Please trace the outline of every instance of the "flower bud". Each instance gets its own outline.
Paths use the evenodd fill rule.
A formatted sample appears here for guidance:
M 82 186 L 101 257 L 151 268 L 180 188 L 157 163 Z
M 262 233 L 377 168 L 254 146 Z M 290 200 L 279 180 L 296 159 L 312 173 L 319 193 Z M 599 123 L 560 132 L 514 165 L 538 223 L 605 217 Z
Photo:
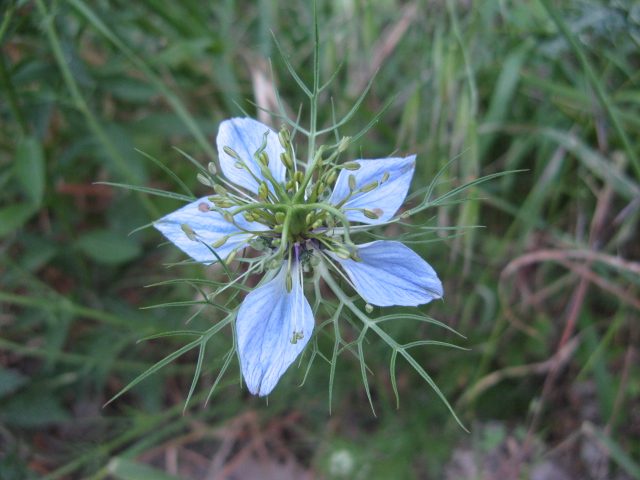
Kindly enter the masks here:
M 365 307 L 365 311 L 366 309 L 367 313 L 371 313 L 373 310 L 373 306 L 369 304 L 366 304 Z
M 286 216 L 287 215 L 283 212 L 277 212 L 275 215 L 276 222 L 279 224 L 283 224 L 285 220 Z
M 317 191 L 318 195 L 322 194 L 326 188 L 326 184 L 322 181 L 317 184 Z
M 348 170 L 357 170 L 359 169 L 361 165 L 357 162 L 348 162 L 343 165 L 343 169 L 344 168 Z
M 307 225 L 310 225 L 312 223 L 313 217 L 314 216 L 313 212 L 311 212 L 306 216 L 305 221 Z
M 232 223 L 234 222 L 233 217 L 228 211 L 224 211 L 224 209 L 221 213 L 225 221 Z
M 246 211 L 242 213 L 244 217 L 248 222 L 254 222 L 255 220 L 250 212 Z
M 237 251 L 235 250 L 233 250 L 227 257 L 225 261 L 225 263 L 230 263 L 234 261 L 236 257 Z
M 222 196 L 226 196 L 228 192 L 227 192 L 226 188 L 225 188 L 221 185 L 216 184 L 214 187 L 213 186 L 215 192 Z
M 300 183 L 303 181 L 304 177 L 304 173 L 301 171 L 296 171 L 294 175 L 294 180 L 299 183 Z
M 261 163 L 266 167 L 270 166 L 269 165 L 269 158 L 267 152 L 264 151 L 260 153 L 259 157 L 258 157 Z
M 261 213 L 257 211 L 253 211 L 252 213 L 251 211 L 251 215 L 255 221 L 260 220 L 262 218 L 260 214 Z
M 336 170 L 333 170 L 329 175 L 326 180 L 326 184 L 330 185 L 334 183 L 335 179 L 337 178 L 337 174 Z

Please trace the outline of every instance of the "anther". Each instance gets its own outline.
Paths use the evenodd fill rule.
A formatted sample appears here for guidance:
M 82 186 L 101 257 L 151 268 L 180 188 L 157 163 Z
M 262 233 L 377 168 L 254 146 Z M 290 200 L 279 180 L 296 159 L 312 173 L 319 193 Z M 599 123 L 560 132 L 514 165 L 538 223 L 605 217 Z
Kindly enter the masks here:
M 278 134 L 279 140 L 283 148 L 287 149 L 290 141 L 290 133 L 284 124 Z
M 225 244 L 227 241 L 229 237 L 228 236 L 224 236 L 212 244 L 213 249 L 214 248 L 218 248 Z
M 266 182 L 262 181 L 259 186 L 258 191 L 259 197 L 264 201 L 268 198 L 269 190 L 268 186 Z
M 226 188 L 225 188 L 221 185 L 216 184 L 213 188 L 214 188 L 214 191 L 220 195 L 225 196 L 226 196 L 228 192 L 227 192 Z
M 361 165 L 359 163 L 355 162 L 348 162 L 343 165 L 343 169 L 344 168 L 348 170 L 357 170 L 359 169 Z
M 287 272 L 286 279 L 286 285 L 287 293 L 290 293 L 292 290 L 292 278 L 290 272 Z
M 230 156 L 238 160 L 241 160 L 241 158 L 234 150 L 227 146 L 224 146 L 223 148 L 224 152 L 228 154 Z
M 345 151 L 349 145 L 351 141 L 352 137 L 346 136 L 344 137 L 343 137 L 338 145 L 337 149 L 340 153 Z
M 233 250 L 227 257 L 225 261 L 225 263 L 230 263 L 234 261 L 236 257 L 237 251 L 235 250 Z
M 284 152 L 280 154 L 281 161 L 287 169 L 293 169 L 293 162 L 289 154 L 285 152 Z
M 366 304 L 365 307 L 365 311 L 366 309 L 367 313 L 371 313 L 373 310 L 373 306 L 369 304 Z
M 213 186 L 213 185 L 210 179 L 202 174 L 198 172 L 197 176 L 197 180 L 204 185 L 209 187 Z
M 371 210 L 367 209 L 362 209 L 361 211 L 367 218 L 377 220 L 379 217 L 376 213 Z
M 353 191 L 356 187 L 356 179 L 354 175 L 352 174 L 350 174 L 348 178 L 348 186 L 351 191 Z
M 333 183 L 337 177 L 337 173 L 334 169 L 329 175 L 326 180 L 326 183 L 329 185 L 333 184 Z
M 371 191 L 378 187 L 379 183 L 377 180 L 367 184 L 360 189 L 361 192 L 366 193 Z
M 185 224 L 181 224 L 181 228 L 190 240 L 194 241 L 196 240 L 196 236 L 194 231 L 189 225 Z
M 207 167 L 209 172 L 213 175 L 214 175 L 217 173 L 217 169 L 214 163 L 213 162 L 209 162 Z
M 382 178 L 380 183 L 382 184 L 386 182 L 389 178 L 390 177 L 390 173 L 389 172 L 385 172 Z

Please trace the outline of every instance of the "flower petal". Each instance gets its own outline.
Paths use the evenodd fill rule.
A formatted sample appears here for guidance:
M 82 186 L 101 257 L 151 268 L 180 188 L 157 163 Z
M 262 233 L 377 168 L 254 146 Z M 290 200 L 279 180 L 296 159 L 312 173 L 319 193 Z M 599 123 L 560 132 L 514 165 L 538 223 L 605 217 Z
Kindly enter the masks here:
M 225 236 L 240 231 L 236 226 L 224 220 L 220 213 L 207 210 L 212 204 L 207 197 L 203 197 L 154 222 L 155 228 L 162 232 L 168 239 L 196 261 L 210 263 L 218 261 L 211 251 L 213 243 Z M 234 248 L 247 239 L 251 235 L 246 233 L 240 233 L 229 238 L 225 244 L 213 250 L 224 260 Z M 262 231 L 268 228 L 260 223 L 249 223 L 240 213 L 234 217 L 235 222 L 243 229 L 254 231 Z M 191 240 L 182 229 L 182 223 L 192 228 L 199 240 Z
M 278 134 L 262 123 L 249 118 L 235 118 L 223 121 L 220 125 L 216 141 L 217 145 L 220 165 L 225 176 L 232 182 L 257 194 L 259 183 L 244 169 L 235 168 L 237 160 L 224 151 L 225 146 L 231 148 L 242 158 L 249 168 L 258 179 L 265 180 L 257 163 L 254 158 L 254 153 L 261 147 L 264 135 L 268 130 L 267 143 L 265 150 L 270 160 L 269 167 L 275 180 L 280 183 L 285 181 L 286 169 L 280 158 L 280 154 L 285 152 L 279 141 Z
M 350 278 L 359 294 L 370 304 L 380 306 L 391 306 L 395 305 L 414 306 L 427 303 L 443 296 L 442 284 L 433 268 L 417 254 L 400 242 L 390 241 L 377 241 L 357 246 L 361 263 L 350 259 L 344 261 L 333 254 L 330 256 L 340 263 Z
M 300 273 L 300 264 L 292 266 L 291 272 L 293 283 L 291 292 L 287 293 L 286 286 L 287 269 L 285 265 L 274 279 L 250 293 L 245 299 L 239 310 L 236 325 L 239 353 L 242 371 L 249 390 L 253 394 L 264 396 L 269 394 L 290 365 L 302 351 L 310 338 L 314 327 L 314 318 L 309 304 L 304 295 Z M 296 343 L 292 343 L 292 337 L 297 332 L 302 333 L 303 337 L 299 338 Z
M 337 179 L 335 187 L 329 200 L 331 204 L 336 205 L 349 194 L 349 176 L 354 175 L 356 182 L 356 190 L 374 181 L 381 182 L 385 173 L 389 173 L 388 179 L 369 192 L 356 194 L 342 207 L 353 208 L 365 208 L 373 211 L 378 214 L 378 219 L 368 219 L 363 213 L 353 210 L 348 210 L 344 213 L 349 220 L 370 224 L 376 224 L 385 222 L 391 219 L 403 203 L 408 191 L 414 173 L 416 154 L 405 158 L 391 158 L 372 160 L 356 160 L 361 166 L 357 171 L 342 169 Z

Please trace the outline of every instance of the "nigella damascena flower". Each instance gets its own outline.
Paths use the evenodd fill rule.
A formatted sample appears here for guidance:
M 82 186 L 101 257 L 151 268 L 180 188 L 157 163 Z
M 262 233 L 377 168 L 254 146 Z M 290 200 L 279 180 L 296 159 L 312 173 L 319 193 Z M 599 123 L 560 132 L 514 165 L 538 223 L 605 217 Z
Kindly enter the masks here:
M 249 118 L 235 118 L 221 123 L 217 139 L 220 166 L 228 188 L 215 184 L 216 195 L 202 198 L 160 219 L 154 224 L 166 237 L 196 261 L 209 264 L 220 260 L 233 261 L 240 250 L 250 246 L 262 252 L 246 272 L 265 271 L 264 276 L 258 287 L 246 296 L 237 313 L 236 324 L 238 349 L 243 375 L 251 394 L 268 395 L 289 366 L 303 350 L 313 333 L 314 317 L 303 290 L 305 274 L 313 269 L 320 273 L 316 278 L 332 274 L 341 275 L 368 304 L 380 306 L 416 306 L 443 297 L 442 285 L 432 267 L 409 248 L 396 241 L 376 241 L 355 246 L 351 239 L 352 230 L 372 227 L 399 219 L 395 215 L 406 197 L 415 168 L 415 157 L 359 160 L 336 164 L 335 160 L 348 144 L 348 137 L 330 148 L 320 147 L 309 161 L 307 171 L 299 171 L 287 128 L 277 133 L 260 123 Z M 351 221 L 362 224 L 353 228 Z

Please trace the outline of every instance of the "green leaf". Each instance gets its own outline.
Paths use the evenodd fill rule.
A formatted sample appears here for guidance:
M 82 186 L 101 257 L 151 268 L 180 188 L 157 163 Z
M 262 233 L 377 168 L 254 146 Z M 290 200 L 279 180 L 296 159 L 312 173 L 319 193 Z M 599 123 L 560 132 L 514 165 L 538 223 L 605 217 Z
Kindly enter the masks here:
M 1 209 L 0 210 L 0 238 L 8 235 L 19 228 L 36 213 L 36 210 L 32 204 L 26 203 L 17 203 L 19 204 L 10 205 Z
M 117 265 L 131 260 L 140 255 L 141 251 L 140 246 L 133 240 L 117 233 L 105 230 L 96 230 L 81 236 L 76 245 L 82 251 L 93 260 L 98 263 L 109 265 Z
M 28 197 L 35 208 L 39 208 L 43 201 L 46 178 L 46 168 L 44 154 L 42 146 L 37 138 L 33 136 L 26 136 L 19 146 L 16 153 L 15 166 L 16 175 L 25 193 Z

